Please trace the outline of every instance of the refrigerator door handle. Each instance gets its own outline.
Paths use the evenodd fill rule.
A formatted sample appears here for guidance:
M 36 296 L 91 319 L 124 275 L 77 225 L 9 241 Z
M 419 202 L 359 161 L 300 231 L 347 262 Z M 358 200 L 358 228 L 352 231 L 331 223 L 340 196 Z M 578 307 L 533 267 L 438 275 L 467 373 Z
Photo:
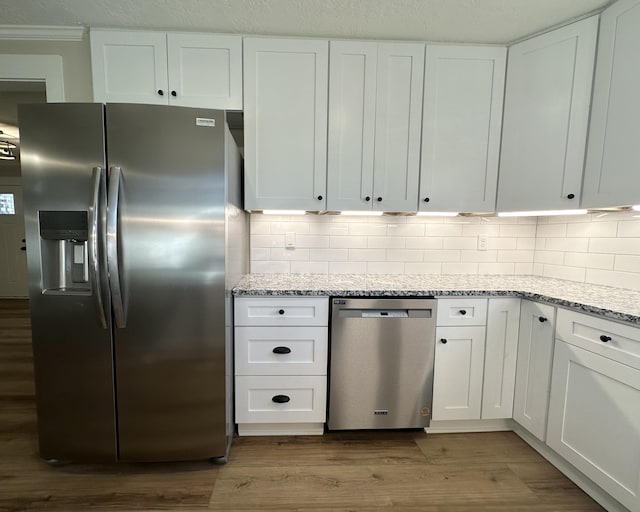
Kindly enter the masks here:
M 119 198 L 122 176 L 122 169 L 119 167 L 110 167 L 108 193 L 107 220 L 107 255 L 109 274 L 109 279 L 115 323 L 116 328 L 126 328 L 126 318 L 120 278 L 118 242 L 118 222 Z
M 91 216 L 89 243 L 90 244 L 89 251 L 90 262 L 93 279 L 93 286 L 100 324 L 104 330 L 108 327 L 104 308 L 99 263 L 99 233 L 100 211 L 99 204 L 103 170 L 100 166 L 93 168 L 92 183 L 92 199 L 90 212 Z

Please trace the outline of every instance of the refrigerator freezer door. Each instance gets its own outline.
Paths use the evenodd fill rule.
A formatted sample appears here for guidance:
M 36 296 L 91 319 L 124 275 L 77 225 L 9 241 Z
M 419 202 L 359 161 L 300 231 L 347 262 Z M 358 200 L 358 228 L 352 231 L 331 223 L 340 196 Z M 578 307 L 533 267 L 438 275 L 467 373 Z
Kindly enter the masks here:
M 99 311 L 110 311 L 105 268 L 105 176 L 99 171 L 105 167 L 103 106 L 95 104 L 32 104 L 21 106 L 19 112 L 31 315 L 40 451 L 42 458 L 78 461 L 115 461 L 117 455 L 110 315 L 102 316 Z M 102 289 L 102 304 L 96 295 Z
M 109 167 L 121 169 L 117 226 L 119 276 L 110 276 L 120 281 L 126 327 L 114 327 L 116 381 L 118 400 L 119 456 L 124 461 L 184 460 L 225 455 L 225 301 L 224 264 L 225 248 L 224 111 L 173 107 L 109 104 L 106 108 L 106 118 Z

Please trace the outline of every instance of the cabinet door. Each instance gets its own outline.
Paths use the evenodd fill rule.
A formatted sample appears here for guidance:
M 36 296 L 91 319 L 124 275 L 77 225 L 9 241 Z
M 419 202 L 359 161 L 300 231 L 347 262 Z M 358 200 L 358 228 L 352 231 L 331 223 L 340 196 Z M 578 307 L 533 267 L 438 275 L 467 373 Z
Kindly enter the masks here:
M 581 190 L 597 29 L 597 17 L 595 16 L 513 45 L 509 49 L 509 64 L 507 73 L 504 120 L 497 205 L 498 211 L 569 209 L 578 208 Z
M 512 418 L 518 339 L 520 307 L 520 299 L 514 298 L 493 298 L 489 300 L 486 340 L 482 408 L 481 418 L 485 419 L 494 418 Z
M 553 348 L 555 314 L 555 308 L 551 306 L 528 301 L 522 301 L 520 316 L 520 320 L 516 369 L 516 384 L 515 389 L 513 417 L 516 421 L 543 442 L 546 434 L 547 417 Z
M 640 371 L 572 345 L 558 341 L 555 348 L 547 441 L 548 445 L 630 510 L 640 510 Z
M 166 36 L 164 32 L 141 32 L 92 30 L 90 35 L 94 102 L 109 102 L 163 104 L 168 104 Z
M 482 394 L 482 386 L 485 340 L 485 327 L 477 326 L 473 327 L 437 327 L 436 334 L 435 361 L 434 365 L 433 420 L 447 420 L 480 419 Z
M 424 211 L 495 211 L 506 58 L 506 48 L 441 45 L 428 45 L 426 52 L 422 154 L 419 210 Z
M 424 44 L 384 44 L 380 43 L 378 49 L 374 168 L 373 209 L 392 212 L 416 211 L 420 156 L 422 97 L 424 70 Z
M 330 46 L 329 119 L 327 187 L 327 210 L 372 210 L 374 152 L 377 43 L 365 42 L 331 41 Z
M 167 33 L 167 47 L 169 78 L 169 102 L 174 105 L 235 110 L 242 110 L 242 36 L 229 36 L 206 34 Z
M 325 210 L 326 193 L 327 112 L 328 106 L 328 41 L 319 40 L 244 38 L 244 49 L 245 210 L 282 209 Z
M 637 123 L 640 118 L 640 67 L 637 62 L 640 51 L 640 0 L 618 0 L 602 13 L 601 18 L 588 147 L 585 171 L 583 207 L 601 207 L 634 204 L 640 204 L 640 174 L 637 169 L 640 158 L 640 148 Z

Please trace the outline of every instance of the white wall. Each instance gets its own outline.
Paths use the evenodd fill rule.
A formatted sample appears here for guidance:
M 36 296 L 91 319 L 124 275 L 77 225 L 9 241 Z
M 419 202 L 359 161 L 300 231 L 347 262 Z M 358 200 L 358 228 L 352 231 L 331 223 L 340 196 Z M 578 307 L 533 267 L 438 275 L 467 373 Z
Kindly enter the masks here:
M 640 290 L 640 211 L 588 215 L 532 218 L 498 218 L 494 217 L 446 218 L 395 217 L 283 216 L 251 215 L 251 273 L 346 273 L 365 274 L 388 273 L 412 274 L 417 273 L 450 274 L 530 274 Z M 489 235 L 488 251 L 477 251 L 477 243 L 479 234 Z M 295 232 L 296 243 L 293 249 L 285 248 L 285 232 Z
M 63 62 L 63 70 L 65 97 L 66 102 L 91 102 L 93 97 L 92 88 L 90 48 L 88 35 L 85 31 L 83 40 L 75 42 L 41 41 L 22 41 L 0 40 L 0 54 L 13 55 L 61 55 Z
M 640 212 L 591 214 L 572 217 L 572 216 L 539 218 L 538 221 L 533 274 L 595 284 L 606 285 L 629 289 L 640 290 Z

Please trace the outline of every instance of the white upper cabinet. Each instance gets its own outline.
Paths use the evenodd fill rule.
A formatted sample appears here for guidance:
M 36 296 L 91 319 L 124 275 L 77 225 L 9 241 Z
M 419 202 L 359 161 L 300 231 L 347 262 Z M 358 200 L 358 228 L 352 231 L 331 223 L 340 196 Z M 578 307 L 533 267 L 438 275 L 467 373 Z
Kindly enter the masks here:
M 161 32 L 139 32 L 91 30 L 90 36 L 94 102 L 154 103 L 168 103 L 167 56 L 166 51 L 166 34 Z
M 582 203 L 584 207 L 599 207 L 640 204 L 640 171 L 638 165 L 640 161 L 640 131 L 638 127 L 640 116 L 640 67 L 639 61 L 640 49 L 640 0 L 619 0 L 604 11 L 601 16 L 598 49 L 589 137 Z
M 241 36 L 133 31 L 97 30 L 91 29 L 91 47 L 94 102 L 148 103 L 237 110 L 242 109 L 242 40 Z
M 170 92 L 169 103 L 175 105 L 236 110 L 242 110 L 242 41 L 240 36 L 176 33 L 167 33 L 167 42 L 169 88 Z
M 326 173 L 328 86 L 328 40 L 314 40 L 258 38 L 244 38 L 245 210 L 280 209 L 324 210 L 326 202 Z
M 330 55 L 328 170 L 327 210 L 340 210 L 416 211 L 417 206 L 417 192 L 419 168 L 423 73 L 424 67 L 424 45 L 391 43 L 332 41 Z
M 422 149 L 419 211 L 489 212 L 495 209 L 506 59 L 506 48 L 445 45 L 427 45 L 426 55 Z
M 510 46 L 509 51 L 497 207 L 498 211 L 521 211 L 577 208 L 580 200 L 598 20 L 595 16 Z

